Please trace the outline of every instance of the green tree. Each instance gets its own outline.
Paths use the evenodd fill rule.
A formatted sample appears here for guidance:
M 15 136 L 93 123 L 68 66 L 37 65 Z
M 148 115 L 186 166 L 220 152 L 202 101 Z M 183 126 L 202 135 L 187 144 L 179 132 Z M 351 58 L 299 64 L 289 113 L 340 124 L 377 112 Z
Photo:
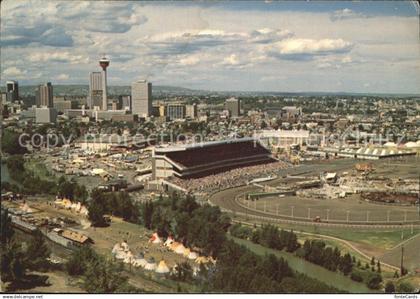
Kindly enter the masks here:
M 26 257 L 28 268 L 33 270 L 46 269 L 50 263 L 46 260 L 49 256 L 51 252 L 50 249 L 46 243 L 44 237 L 40 230 L 36 230 L 33 237 L 30 241 L 26 251 Z
M 402 282 L 397 285 L 397 292 L 402 293 L 412 293 L 414 292 L 414 288 L 410 283 L 406 282 Z
M 394 293 L 395 291 L 395 286 L 393 282 L 392 281 L 388 281 L 385 286 L 385 293 Z

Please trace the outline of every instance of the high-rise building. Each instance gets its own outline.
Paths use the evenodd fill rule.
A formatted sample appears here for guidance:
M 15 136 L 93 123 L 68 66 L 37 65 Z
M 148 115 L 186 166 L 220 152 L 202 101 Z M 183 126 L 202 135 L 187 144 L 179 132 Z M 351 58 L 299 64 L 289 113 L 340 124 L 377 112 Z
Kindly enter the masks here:
M 90 74 L 89 89 L 88 106 L 92 109 L 95 107 L 100 107 L 102 110 L 103 94 L 102 73 L 100 72 L 91 72 Z
M 52 85 L 49 81 L 48 83 L 44 84 L 38 86 L 36 97 L 36 106 L 39 107 L 45 107 L 52 108 L 53 106 L 53 87 Z
M 99 64 L 102 68 L 102 91 L 103 89 L 102 98 L 102 110 L 107 110 L 108 105 L 107 96 L 107 74 L 106 70 L 110 63 L 110 61 L 108 58 L 104 57 L 102 57 L 99 62 Z
M 185 104 L 181 103 L 169 103 L 167 106 L 167 116 L 168 116 L 170 120 L 184 119 L 185 117 L 186 108 Z
M 18 86 L 18 82 L 16 81 L 7 81 L 6 84 L 6 96 L 7 102 L 11 102 L 18 101 L 19 99 Z
M 131 111 L 131 96 L 127 95 L 125 96 L 119 96 L 119 101 L 123 110 Z
M 131 98 L 132 114 L 136 114 L 140 117 L 149 117 L 152 113 L 152 83 L 145 80 L 141 80 L 132 83 L 131 90 Z
M 238 117 L 240 114 L 240 100 L 235 98 L 230 98 L 225 101 L 225 109 L 229 111 L 230 118 L 231 117 Z
M 186 117 L 188 117 L 192 119 L 198 118 L 197 117 L 197 104 L 193 104 L 189 105 L 186 105 Z

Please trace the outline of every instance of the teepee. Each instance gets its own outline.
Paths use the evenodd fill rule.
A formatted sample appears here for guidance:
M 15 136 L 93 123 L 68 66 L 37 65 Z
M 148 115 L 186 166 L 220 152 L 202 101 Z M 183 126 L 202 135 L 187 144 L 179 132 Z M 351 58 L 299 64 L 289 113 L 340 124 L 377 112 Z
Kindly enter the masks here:
M 174 241 L 174 240 L 170 235 L 164 243 L 165 246 L 169 247 Z
M 149 239 L 149 243 L 150 242 L 154 244 L 158 244 L 163 242 L 162 241 L 158 235 L 157 233 L 153 233 L 152 237 Z
M 180 242 L 179 247 L 178 245 L 175 249 L 175 253 L 179 254 L 183 254 L 185 249 L 184 245 L 181 243 Z
M 158 267 L 157 267 L 155 272 L 158 273 L 164 274 L 165 273 L 169 273 L 169 269 L 164 260 L 161 260 L 159 263 Z
M 147 260 L 147 263 L 144 268 L 147 270 L 154 271 L 157 267 L 157 265 L 153 257 Z

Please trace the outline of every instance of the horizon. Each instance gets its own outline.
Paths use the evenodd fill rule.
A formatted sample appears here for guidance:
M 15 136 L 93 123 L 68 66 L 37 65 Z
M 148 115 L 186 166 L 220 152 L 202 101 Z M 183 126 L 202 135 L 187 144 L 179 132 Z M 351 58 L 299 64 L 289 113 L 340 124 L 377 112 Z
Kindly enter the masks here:
M 195 91 L 222 93 L 262 93 L 295 94 L 311 94 L 326 95 L 330 94 L 339 95 L 343 95 L 347 94 L 352 95 L 380 95 L 403 96 L 420 96 L 420 93 L 394 93 L 372 92 L 357 92 L 335 91 L 291 91 L 269 90 L 254 90 L 250 91 L 242 90 L 220 90 L 202 89 L 198 89 L 187 87 L 182 86 L 153 84 L 154 87 L 162 88 L 163 87 L 175 88 L 184 89 L 188 90 Z M 53 84 L 53 86 L 90 86 L 86 83 L 75 84 L 69 83 L 61 83 L 57 84 Z M 35 87 L 43 83 L 35 84 L 29 84 L 21 85 L 19 82 L 19 87 Z M 130 84 L 126 85 L 122 84 L 123 85 L 108 85 L 108 87 L 128 87 L 132 88 Z M 0 89 L 5 89 L 5 86 L 0 86 Z
M 10 1 L 2 4 L 1 23 L 2 67 L 1 86 L 8 80 L 16 80 L 23 86 L 49 81 L 56 85 L 87 85 L 90 72 L 99 71 L 98 61 L 103 53 L 109 58 L 108 79 L 109 86 L 126 86 L 124 82 L 132 82 L 140 77 L 145 78 L 157 86 L 170 86 L 219 92 L 340 93 L 375 94 L 420 94 L 420 59 L 418 33 L 418 9 L 412 1 L 363 3 L 342 1 L 330 2 L 170 2 L 69 2 L 51 1 L 47 3 L 36 1 L 14 3 Z M 116 18 L 107 18 L 113 12 Z

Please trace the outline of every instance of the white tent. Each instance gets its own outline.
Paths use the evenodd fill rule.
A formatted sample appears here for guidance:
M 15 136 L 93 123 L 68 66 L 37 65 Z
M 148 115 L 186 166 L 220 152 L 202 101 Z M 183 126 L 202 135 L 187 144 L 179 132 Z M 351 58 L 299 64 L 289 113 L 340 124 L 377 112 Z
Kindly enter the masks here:
M 120 243 L 116 243 L 113 248 L 112 250 L 112 254 L 118 254 L 116 253 L 122 250 Z
M 85 206 L 81 206 L 80 210 L 80 214 L 87 216 L 88 216 L 89 213 L 87 208 Z
M 124 240 L 121 244 L 121 246 L 123 250 L 124 251 L 128 252 L 130 250 L 128 245 Z
M 185 248 L 182 243 L 180 244 L 175 249 L 175 253 L 179 254 L 183 254 L 185 249 Z
M 150 258 L 147 262 L 147 263 L 144 268 L 144 269 L 152 271 L 156 270 L 157 266 L 157 265 L 154 259 L 152 258 Z
M 77 212 L 79 212 L 81 208 L 81 203 L 79 202 L 77 202 L 75 210 Z
M 150 242 L 154 244 L 158 244 L 163 242 L 162 241 L 158 235 L 157 233 L 153 233 L 153 234 L 149 241 Z
M 188 256 L 188 259 L 194 260 L 198 258 L 198 254 L 195 252 L 193 252 L 191 251 Z
M 161 260 L 159 263 L 159 264 L 156 269 L 156 273 L 162 273 L 160 274 L 169 273 L 169 269 L 164 260 Z
M 116 259 L 120 259 L 124 260 L 127 256 L 125 252 L 123 251 L 117 251 L 115 257 Z
M 165 242 L 164 243 L 165 246 L 169 247 L 169 245 L 171 245 L 174 241 L 174 239 L 173 238 L 169 236 Z

